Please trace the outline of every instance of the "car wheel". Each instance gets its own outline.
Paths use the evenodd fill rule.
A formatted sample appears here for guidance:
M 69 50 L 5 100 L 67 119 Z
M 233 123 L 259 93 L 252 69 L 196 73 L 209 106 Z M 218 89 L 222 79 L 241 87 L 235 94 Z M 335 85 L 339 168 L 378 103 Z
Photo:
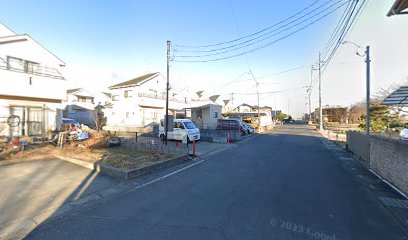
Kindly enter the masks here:
M 250 130 L 247 130 L 247 134 L 250 134 Z

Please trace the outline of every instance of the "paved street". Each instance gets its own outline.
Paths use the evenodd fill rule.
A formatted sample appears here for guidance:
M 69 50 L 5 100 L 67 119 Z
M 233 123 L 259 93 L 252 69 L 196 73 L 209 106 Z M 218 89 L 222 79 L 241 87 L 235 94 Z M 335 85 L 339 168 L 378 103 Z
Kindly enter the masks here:
M 166 171 L 159 179 L 143 178 L 139 187 L 75 212 L 61 219 L 42 226 L 30 234 L 26 239 L 211 239 L 324 239 L 402 239 L 405 234 L 399 224 L 372 194 L 354 180 L 342 165 L 341 161 L 337 160 L 306 125 L 291 125 L 275 129 L 273 133 L 260 135 L 237 147 L 213 155 L 201 162 L 197 161 L 190 167 L 183 165 L 172 169 L 173 173 Z

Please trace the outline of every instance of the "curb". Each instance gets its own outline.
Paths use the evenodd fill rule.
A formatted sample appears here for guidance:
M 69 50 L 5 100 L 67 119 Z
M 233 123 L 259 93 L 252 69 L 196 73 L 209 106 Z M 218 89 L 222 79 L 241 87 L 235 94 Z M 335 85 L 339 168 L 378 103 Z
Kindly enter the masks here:
M 188 155 L 183 155 L 181 156 L 163 160 L 146 166 L 144 166 L 137 168 L 126 170 L 105 165 L 100 163 L 95 166 L 96 168 L 95 170 L 103 174 L 119 178 L 126 181 L 143 175 L 148 174 L 157 170 L 175 165 L 183 162 L 188 161 Z

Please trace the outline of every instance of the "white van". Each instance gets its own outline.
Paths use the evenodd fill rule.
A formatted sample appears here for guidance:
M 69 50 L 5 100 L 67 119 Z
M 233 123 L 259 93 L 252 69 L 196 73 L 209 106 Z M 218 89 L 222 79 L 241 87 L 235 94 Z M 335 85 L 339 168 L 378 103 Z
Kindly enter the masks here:
M 188 141 L 191 141 L 196 140 L 194 141 L 200 140 L 200 132 L 199 130 L 190 119 L 174 119 L 173 122 L 173 131 L 168 131 L 168 139 L 178 140 L 182 141 L 184 136 L 188 135 Z M 160 120 L 159 131 L 159 136 L 163 141 L 165 136 L 164 120 Z

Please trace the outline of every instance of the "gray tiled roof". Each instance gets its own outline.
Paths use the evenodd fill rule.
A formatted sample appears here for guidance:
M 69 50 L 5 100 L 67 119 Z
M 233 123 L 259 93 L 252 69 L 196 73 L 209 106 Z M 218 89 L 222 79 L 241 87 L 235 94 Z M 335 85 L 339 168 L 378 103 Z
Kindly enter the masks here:
M 135 86 L 147 80 L 149 80 L 158 76 L 160 74 L 157 72 L 155 73 L 151 73 L 135 78 L 134 79 L 119 83 L 109 87 L 109 89 L 113 89 L 122 88 L 126 87 Z

